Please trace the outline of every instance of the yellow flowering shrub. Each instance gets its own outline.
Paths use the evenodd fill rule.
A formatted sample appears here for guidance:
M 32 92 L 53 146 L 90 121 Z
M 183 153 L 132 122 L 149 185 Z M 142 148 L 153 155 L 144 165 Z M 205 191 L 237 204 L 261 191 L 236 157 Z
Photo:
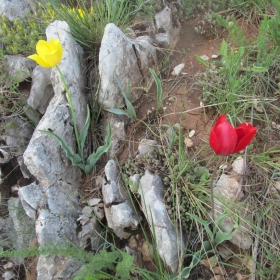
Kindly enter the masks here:
M 0 41 L 4 46 L 4 54 L 20 54 L 27 55 L 34 52 L 34 46 L 39 39 L 45 39 L 45 30 L 48 25 L 54 20 L 54 11 L 48 10 L 46 11 L 39 6 L 37 13 L 28 13 L 24 19 L 18 18 L 13 21 L 11 21 L 3 15 L 0 18 Z

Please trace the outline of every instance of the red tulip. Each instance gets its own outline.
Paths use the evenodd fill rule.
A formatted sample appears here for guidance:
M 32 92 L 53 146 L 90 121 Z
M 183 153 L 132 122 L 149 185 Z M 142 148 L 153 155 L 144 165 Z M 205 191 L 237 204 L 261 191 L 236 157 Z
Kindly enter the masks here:
M 248 145 L 249 145 L 253 138 L 256 133 L 257 129 L 249 123 L 244 123 L 240 124 L 236 129 L 227 121 L 226 115 L 221 115 L 212 129 L 210 133 L 209 144 L 216 154 L 225 155 L 236 153 L 243 149 Z

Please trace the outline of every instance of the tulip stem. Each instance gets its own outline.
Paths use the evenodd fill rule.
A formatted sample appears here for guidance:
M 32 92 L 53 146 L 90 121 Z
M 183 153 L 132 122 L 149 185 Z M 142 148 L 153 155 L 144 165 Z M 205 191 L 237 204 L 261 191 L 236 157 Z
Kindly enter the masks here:
M 73 123 L 76 140 L 78 147 L 78 152 L 81 157 L 82 158 L 83 158 L 82 155 L 83 151 L 81 151 L 81 147 L 79 139 L 79 135 L 77 126 L 75 114 L 73 104 L 71 95 L 67 85 L 64 77 L 59 67 L 56 64 L 56 69 L 57 69 L 59 73 L 65 89 L 66 91 L 66 96 L 70 107 L 71 115 Z
M 214 211 L 215 213 L 214 208 L 214 198 L 213 185 L 214 179 L 216 176 L 217 171 L 222 162 L 223 158 L 224 158 L 223 156 L 219 156 L 219 158 L 215 167 L 211 176 L 210 186 L 211 196 L 211 209 L 213 222 L 215 220 Z

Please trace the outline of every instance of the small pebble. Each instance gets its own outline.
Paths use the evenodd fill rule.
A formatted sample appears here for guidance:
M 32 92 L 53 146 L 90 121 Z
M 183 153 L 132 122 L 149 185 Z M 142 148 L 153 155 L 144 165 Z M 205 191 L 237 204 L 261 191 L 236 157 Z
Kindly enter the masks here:
M 189 133 L 189 138 L 192 138 L 195 134 L 195 130 L 191 130 Z
M 194 145 L 193 141 L 189 138 L 185 138 L 184 142 L 187 148 L 190 148 L 194 146 Z

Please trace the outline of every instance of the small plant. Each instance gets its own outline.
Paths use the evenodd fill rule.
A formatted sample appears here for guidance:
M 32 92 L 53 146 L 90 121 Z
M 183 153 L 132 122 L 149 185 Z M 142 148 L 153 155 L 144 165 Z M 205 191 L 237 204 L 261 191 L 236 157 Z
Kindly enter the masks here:
M 52 37 L 49 42 L 42 40 L 39 41 L 36 46 L 37 54 L 29 56 L 29 58 L 35 60 L 40 66 L 50 68 L 55 66 L 60 75 L 62 81 L 64 85 L 66 92 L 67 99 L 69 103 L 72 118 L 73 122 L 76 141 L 78 148 L 78 153 L 74 153 L 72 148 L 58 135 L 52 132 L 48 131 L 41 131 L 51 136 L 57 140 L 65 152 L 67 157 L 71 160 L 73 166 L 77 166 L 83 170 L 87 175 L 92 169 L 96 163 L 102 155 L 108 151 L 111 145 L 111 141 L 112 133 L 110 124 L 108 127 L 108 135 L 105 139 L 105 145 L 101 146 L 97 149 L 96 153 L 92 153 L 85 161 L 84 156 L 84 145 L 88 131 L 90 123 L 90 114 L 89 107 L 87 107 L 87 115 L 86 122 L 80 133 L 78 131 L 74 109 L 71 95 L 63 75 L 60 69 L 57 64 L 59 63 L 62 57 L 62 47 L 59 39 L 54 40 Z
M 12 54 L 17 54 L 28 55 L 34 52 L 34 46 L 39 39 L 45 39 L 45 30 L 49 23 L 54 20 L 54 13 L 51 11 L 45 11 L 40 4 L 38 7 L 38 12 L 34 13 L 29 12 L 24 19 L 17 18 L 13 21 L 9 21 L 3 14 L 0 18 L 0 42 L 2 42 L 4 46 L 4 53 L 14 55 Z
M 120 28 L 126 27 L 131 21 L 133 17 L 143 6 L 143 1 L 137 1 L 136 4 L 132 1 L 122 0 L 96 0 L 84 1 L 80 0 L 76 1 L 72 0 L 67 0 L 65 5 L 60 3 L 58 0 L 45 1 L 43 2 L 47 9 L 53 10 L 58 19 L 66 21 L 70 27 L 71 33 L 75 40 L 85 49 L 91 52 L 99 48 L 106 24 L 113 23 Z
M 208 235 L 209 241 L 203 241 L 203 243 L 200 250 L 194 253 L 192 251 L 190 254 L 192 257 L 191 263 L 187 267 L 183 268 L 178 277 L 173 279 L 184 279 L 189 277 L 191 271 L 207 254 L 215 252 L 215 248 L 224 241 L 232 239 L 232 234 L 237 231 L 240 226 L 240 220 L 238 215 L 237 219 L 231 231 L 229 232 L 224 232 L 219 229 L 220 225 L 227 216 L 225 211 L 218 219 L 212 232 L 209 226 L 209 222 L 201 219 L 195 215 L 189 214 L 190 216 L 202 225 L 203 225 L 204 229 Z
M 126 107 L 126 109 L 115 108 L 107 109 L 105 109 L 109 112 L 119 115 L 125 115 L 132 119 L 133 121 L 137 121 L 136 111 L 135 110 L 130 100 L 130 82 L 128 81 L 126 89 L 126 91 L 124 91 L 121 81 L 118 76 L 116 76 L 116 80 L 120 89 L 121 93 L 124 98 Z
M 162 91 L 162 86 L 161 81 L 158 77 L 153 69 L 149 69 L 150 73 L 151 73 L 154 80 L 156 84 L 157 90 L 157 106 L 156 113 L 157 115 L 159 111 L 162 107 L 163 102 L 164 98 L 162 95 L 163 89 Z

